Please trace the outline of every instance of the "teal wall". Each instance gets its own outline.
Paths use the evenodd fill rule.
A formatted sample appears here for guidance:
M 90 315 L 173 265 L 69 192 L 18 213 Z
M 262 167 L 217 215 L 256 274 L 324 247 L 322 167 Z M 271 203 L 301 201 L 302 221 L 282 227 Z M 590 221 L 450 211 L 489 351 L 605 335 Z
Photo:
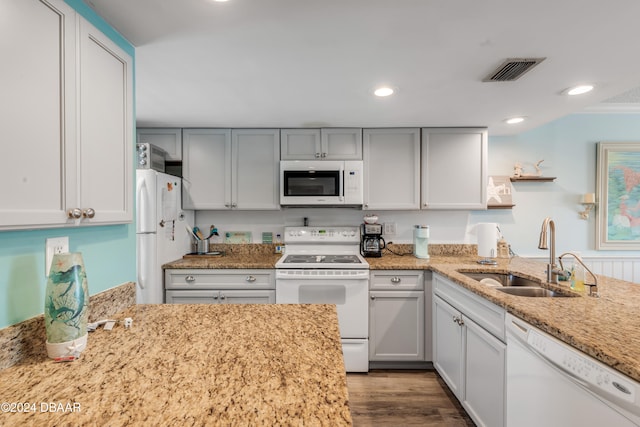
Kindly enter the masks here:
M 45 240 L 50 237 L 69 236 L 69 250 L 75 252 L 82 252 L 86 268 L 90 294 L 97 293 L 129 281 L 136 281 L 136 251 L 135 224 L 124 225 L 64 228 L 56 229 L 0 232 L 0 328 L 6 327 L 42 313 L 44 301 L 44 291 L 46 284 L 45 265 Z M 64 0 L 72 7 L 134 57 L 134 48 L 80 0 Z

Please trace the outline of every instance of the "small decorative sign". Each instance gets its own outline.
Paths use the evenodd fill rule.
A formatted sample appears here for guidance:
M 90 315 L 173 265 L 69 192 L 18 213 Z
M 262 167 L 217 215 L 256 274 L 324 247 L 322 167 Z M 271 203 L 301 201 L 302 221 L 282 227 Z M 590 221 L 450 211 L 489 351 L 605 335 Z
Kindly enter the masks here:
M 489 176 L 488 180 L 487 195 L 487 208 L 509 208 L 513 207 L 512 194 L 512 184 L 509 176 Z

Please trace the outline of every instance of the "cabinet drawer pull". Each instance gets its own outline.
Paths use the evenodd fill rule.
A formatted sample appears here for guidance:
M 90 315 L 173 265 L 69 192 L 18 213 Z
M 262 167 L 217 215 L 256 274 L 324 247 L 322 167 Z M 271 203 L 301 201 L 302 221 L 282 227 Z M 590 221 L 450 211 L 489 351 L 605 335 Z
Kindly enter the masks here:
M 377 298 L 373 295 L 371 295 L 370 298 L 371 300 L 375 300 Z
M 401 282 L 401 278 L 400 278 L 396 276 L 394 278 L 393 276 L 390 280 L 392 284 L 399 284 Z
M 320 158 L 321 156 L 321 154 L 317 152 L 316 154 L 315 152 L 315 158 Z
M 185 281 L 188 282 L 195 282 L 195 277 L 191 275 L 189 275 L 185 277 Z
M 245 281 L 250 282 L 255 282 L 257 280 L 255 276 L 251 275 L 250 275 L 245 278 Z
M 226 297 L 225 295 L 221 293 L 220 295 L 220 299 L 223 300 L 227 299 L 226 298 Z

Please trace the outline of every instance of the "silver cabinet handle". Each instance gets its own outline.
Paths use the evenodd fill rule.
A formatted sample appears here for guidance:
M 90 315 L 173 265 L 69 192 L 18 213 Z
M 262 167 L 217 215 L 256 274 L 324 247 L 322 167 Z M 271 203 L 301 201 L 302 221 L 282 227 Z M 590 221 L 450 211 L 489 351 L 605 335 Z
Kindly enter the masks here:
M 231 206 L 232 208 L 236 208 L 237 207 L 237 203 L 232 203 Z
M 464 320 L 459 316 L 453 316 L 453 321 L 459 325 L 461 326 L 464 325 Z
M 226 207 L 230 207 L 230 204 L 229 203 L 225 203 L 224 206 Z
M 393 276 L 390 280 L 392 284 L 399 284 L 401 282 L 401 278 L 400 278 L 396 276 L 394 278 Z
M 95 210 L 92 208 L 88 208 L 83 211 L 82 216 L 85 218 L 90 218 L 88 219 L 94 218 L 95 214 Z
M 214 300 L 218 300 L 219 296 L 218 298 L 218 295 L 214 295 L 213 298 Z
M 315 158 L 320 158 L 321 156 L 321 154 L 317 152 L 315 154 Z
M 327 153 L 322 153 L 321 156 L 322 158 L 326 158 L 327 157 Z
M 250 282 L 255 282 L 257 280 L 255 276 L 251 275 L 250 275 L 245 278 L 245 281 Z
M 375 300 L 377 298 L 373 295 L 371 295 L 370 298 L 371 300 Z
M 185 281 L 188 282 L 195 282 L 195 277 L 191 275 L 189 275 L 185 277 Z
M 220 299 L 223 300 L 227 299 L 226 298 L 226 297 L 225 295 L 221 293 L 220 295 Z
M 78 208 L 73 208 L 68 211 L 68 218 L 77 219 L 81 218 L 82 215 L 82 211 Z

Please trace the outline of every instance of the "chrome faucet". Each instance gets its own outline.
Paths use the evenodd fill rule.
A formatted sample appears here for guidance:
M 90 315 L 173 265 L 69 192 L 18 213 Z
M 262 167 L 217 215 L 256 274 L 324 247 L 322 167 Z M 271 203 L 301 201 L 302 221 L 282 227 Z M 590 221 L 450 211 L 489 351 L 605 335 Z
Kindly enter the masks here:
M 589 296 L 594 297 L 599 297 L 598 288 L 598 283 L 597 278 L 593 272 L 588 268 L 576 254 L 570 252 L 566 252 L 559 256 L 558 261 L 559 259 L 560 267 L 563 271 L 564 270 L 562 262 L 562 258 L 567 255 L 570 255 L 576 259 L 578 263 L 582 265 L 585 269 L 594 279 L 594 283 L 590 284 L 585 282 L 585 286 L 589 286 Z
M 551 242 L 549 262 L 547 265 L 547 282 L 558 284 L 558 275 L 564 275 L 564 271 L 557 268 L 555 257 L 555 222 L 549 217 L 544 219 L 541 230 L 538 247 L 540 249 L 548 249 L 547 238 L 548 230 L 550 230 L 550 234 Z

